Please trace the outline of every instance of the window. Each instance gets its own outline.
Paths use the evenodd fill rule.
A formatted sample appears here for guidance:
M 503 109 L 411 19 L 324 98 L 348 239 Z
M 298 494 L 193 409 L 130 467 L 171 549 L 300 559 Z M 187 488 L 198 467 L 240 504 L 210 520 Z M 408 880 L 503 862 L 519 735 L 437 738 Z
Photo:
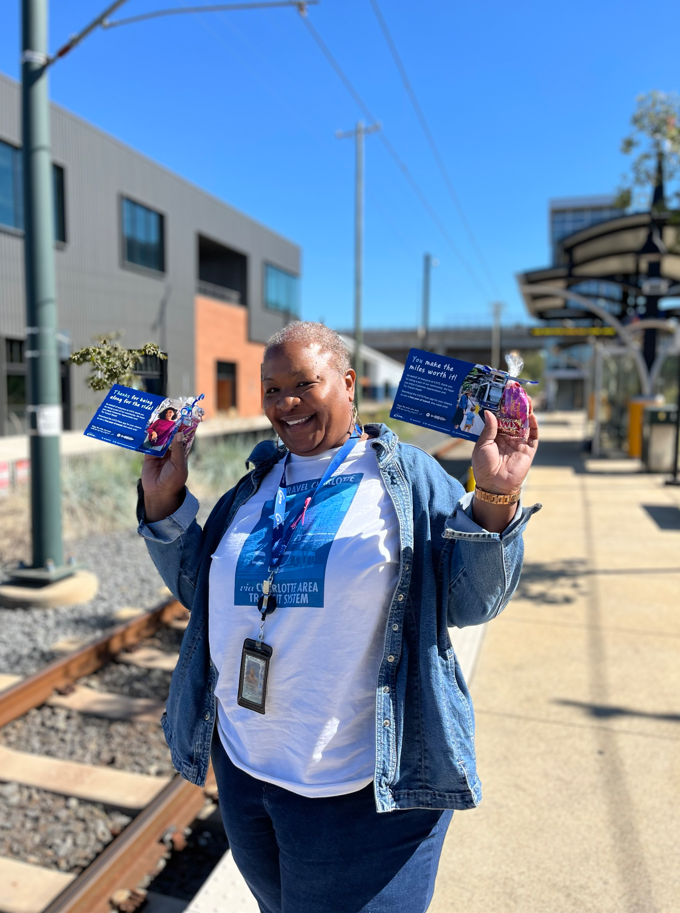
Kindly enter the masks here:
M 7 435 L 25 434 L 27 430 L 27 365 L 25 357 L 25 340 L 4 338 L 4 377 L 0 368 L 0 385 L 4 385 L 4 390 L 0 389 L 0 436 Z M 69 430 L 71 426 L 70 367 L 68 360 L 60 359 L 60 382 L 61 388 L 64 430 Z
M 54 241 L 66 243 L 66 223 L 65 200 L 65 174 L 64 170 L 60 165 L 53 164 L 53 186 L 54 208 Z
M 161 359 L 156 356 L 145 355 L 137 363 L 134 370 L 134 374 L 142 381 L 143 389 L 147 392 L 166 397 L 167 393 L 167 359 Z
M 577 209 L 551 210 L 551 240 L 553 247 L 553 260 L 557 263 L 559 259 L 558 241 L 583 229 L 602 222 L 617 218 L 625 214 L 625 210 L 614 206 L 607 207 L 596 207 Z
M 236 304 L 247 306 L 247 256 L 217 242 L 199 235 L 198 240 L 198 277 L 197 290 L 199 294 Z
M 0 224 L 14 229 L 23 230 L 24 226 L 23 199 L 23 167 L 21 150 L 0 140 Z M 61 166 L 53 164 L 54 227 L 54 241 L 66 242 L 65 170 Z
M 292 317 L 299 317 L 299 278 L 293 274 L 269 264 L 265 264 L 265 306 L 271 309 L 281 311 Z
M 17 229 L 23 229 L 23 199 L 21 150 L 14 147 L 0 140 L 0 224 Z
M 221 412 L 226 412 L 236 408 L 236 365 L 232 363 L 220 362 L 218 361 L 216 366 L 217 370 L 217 410 Z
M 164 272 L 165 268 L 164 249 L 164 217 L 160 214 L 127 198 L 122 198 L 123 249 L 123 262 L 158 272 Z
M 6 362 L 11 365 L 16 364 L 24 364 L 24 350 L 25 344 L 23 340 L 5 338 L 5 350 Z

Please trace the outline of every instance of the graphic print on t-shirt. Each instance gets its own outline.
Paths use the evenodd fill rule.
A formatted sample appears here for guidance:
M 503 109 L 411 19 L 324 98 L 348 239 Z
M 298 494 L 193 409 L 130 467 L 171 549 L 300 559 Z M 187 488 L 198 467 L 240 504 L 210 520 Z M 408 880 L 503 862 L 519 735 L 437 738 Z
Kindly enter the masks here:
M 350 506 L 363 477 L 363 473 L 333 475 L 316 495 L 306 512 L 304 523 L 294 537 L 282 559 L 274 579 L 273 590 L 279 607 L 301 605 L 312 607 L 323 607 L 326 566 L 333 541 Z M 234 605 L 255 605 L 262 592 L 262 581 L 268 577 L 271 553 L 274 498 L 265 502 L 260 518 L 245 542 L 239 556 L 235 574 Z M 301 513 L 305 500 L 314 490 L 319 482 L 318 478 L 287 486 L 285 529 Z

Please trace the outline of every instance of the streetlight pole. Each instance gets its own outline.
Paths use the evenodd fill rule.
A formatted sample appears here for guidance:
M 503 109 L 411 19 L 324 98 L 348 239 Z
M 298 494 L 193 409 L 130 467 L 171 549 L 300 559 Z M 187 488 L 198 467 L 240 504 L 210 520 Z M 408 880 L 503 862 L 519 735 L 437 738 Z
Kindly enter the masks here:
M 364 207 L 364 140 L 365 136 L 379 130 L 382 126 L 377 123 L 366 127 L 363 121 L 359 121 L 353 131 L 336 131 L 336 137 L 340 139 L 349 138 L 355 138 L 356 142 L 355 210 L 355 270 L 354 293 L 354 337 L 355 341 L 354 368 L 356 375 L 355 404 L 359 409 L 361 397 L 361 383 L 363 375 L 363 361 L 361 351 L 363 341 L 362 318 L 363 253 Z
M 59 443 L 62 421 L 61 393 L 57 341 L 57 313 L 54 259 L 52 166 L 51 162 L 47 62 L 47 0 L 22 0 L 22 116 L 23 120 L 24 232 L 27 319 L 25 357 L 28 363 L 28 411 L 31 469 L 32 567 L 24 575 L 46 583 L 71 574 L 73 568 L 63 566 Z

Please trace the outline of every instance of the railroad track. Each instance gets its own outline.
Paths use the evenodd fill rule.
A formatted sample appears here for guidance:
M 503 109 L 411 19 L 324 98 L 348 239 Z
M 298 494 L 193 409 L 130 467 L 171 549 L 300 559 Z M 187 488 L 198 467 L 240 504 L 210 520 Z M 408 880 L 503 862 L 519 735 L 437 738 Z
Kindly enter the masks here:
M 18 751 L 0 744 L 0 781 L 43 790 L 68 797 L 76 808 L 81 801 L 126 809 L 132 820 L 79 875 L 0 855 L 0 912 L 14 913 L 130 913 L 146 903 L 144 885 L 161 868 L 172 849 L 181 850 L 185 845 L 185 829 L 211 804 L 217 791 L 211 775 L 205 788 L 196 787 L 176 775 L 166 777 L 143 774 Z M 112 720 L 157 721 L 163 708 L 153 699 L 128 697 L 76 684 L 79 679 L 97 672 L 115 659 L 147 669 L 161 668 L 170 671 L 177 657 L 139 644 L 165 626 L 185 628 L 189 614 L 176 600 L 168 600 L 152 611 L 144 612 L 26 678 L 11 684 L 4 675 L 5 690 L 0 691 L 0 729 L 24 716 L 28 712 L 46 704 Z

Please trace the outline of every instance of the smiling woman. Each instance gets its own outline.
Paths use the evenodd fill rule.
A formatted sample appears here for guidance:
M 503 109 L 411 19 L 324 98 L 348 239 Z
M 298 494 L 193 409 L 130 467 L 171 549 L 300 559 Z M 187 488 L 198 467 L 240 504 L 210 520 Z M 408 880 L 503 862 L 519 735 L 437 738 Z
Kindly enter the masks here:
M 139 531 L 168 587 L 192 612 L 162 722 L 176 768 L 192 782 L 204 783 L 211 755 L 219 787 L 224 824 L 234 858 L 264 913 L 388 913 L 424 913 L 430 902 L 441 849 L 453 809 L 473 808 L 482 798 L 473 749 L 474 719 L 469 695 L 448 636 L 448 627 L 484 623 L 502 611 L 517 585 L 522 562 L 522 530 L 537 507 L 522 507 L 518 494 L 537 447 L 537 424 L 533 415 L 528 440 L 502 437 L 491 413 L 473 454 L 475 476 L 484 489 L 469 495 L 428 454 L 401 442 L 384 424 L 359 427 L 354 403 L 355 375 L 341 337 L 321 324 L 299 323 L 285 328 L 267 343 L 262 368 L 263 407 L 284 446 L 263 441 L 249 457 L 254 469 L 220 500 L 202 531 L 194 520 L 199 503 L 185 488 L 188 472 L 182 440 L 177 438 L 165 458 L 145 459 Z
M 338 334 L 323 325 L 306 322 L 289 325 L 271 338 L 265 349 L 262 373 L 263 395 L 263 407 L 267 417 L 283 442 L 290 451 L 301 456 L 313 456 L 344 443 L 354 430 L 353 409 L 355 373 L 350 366 L 348 351 Z

